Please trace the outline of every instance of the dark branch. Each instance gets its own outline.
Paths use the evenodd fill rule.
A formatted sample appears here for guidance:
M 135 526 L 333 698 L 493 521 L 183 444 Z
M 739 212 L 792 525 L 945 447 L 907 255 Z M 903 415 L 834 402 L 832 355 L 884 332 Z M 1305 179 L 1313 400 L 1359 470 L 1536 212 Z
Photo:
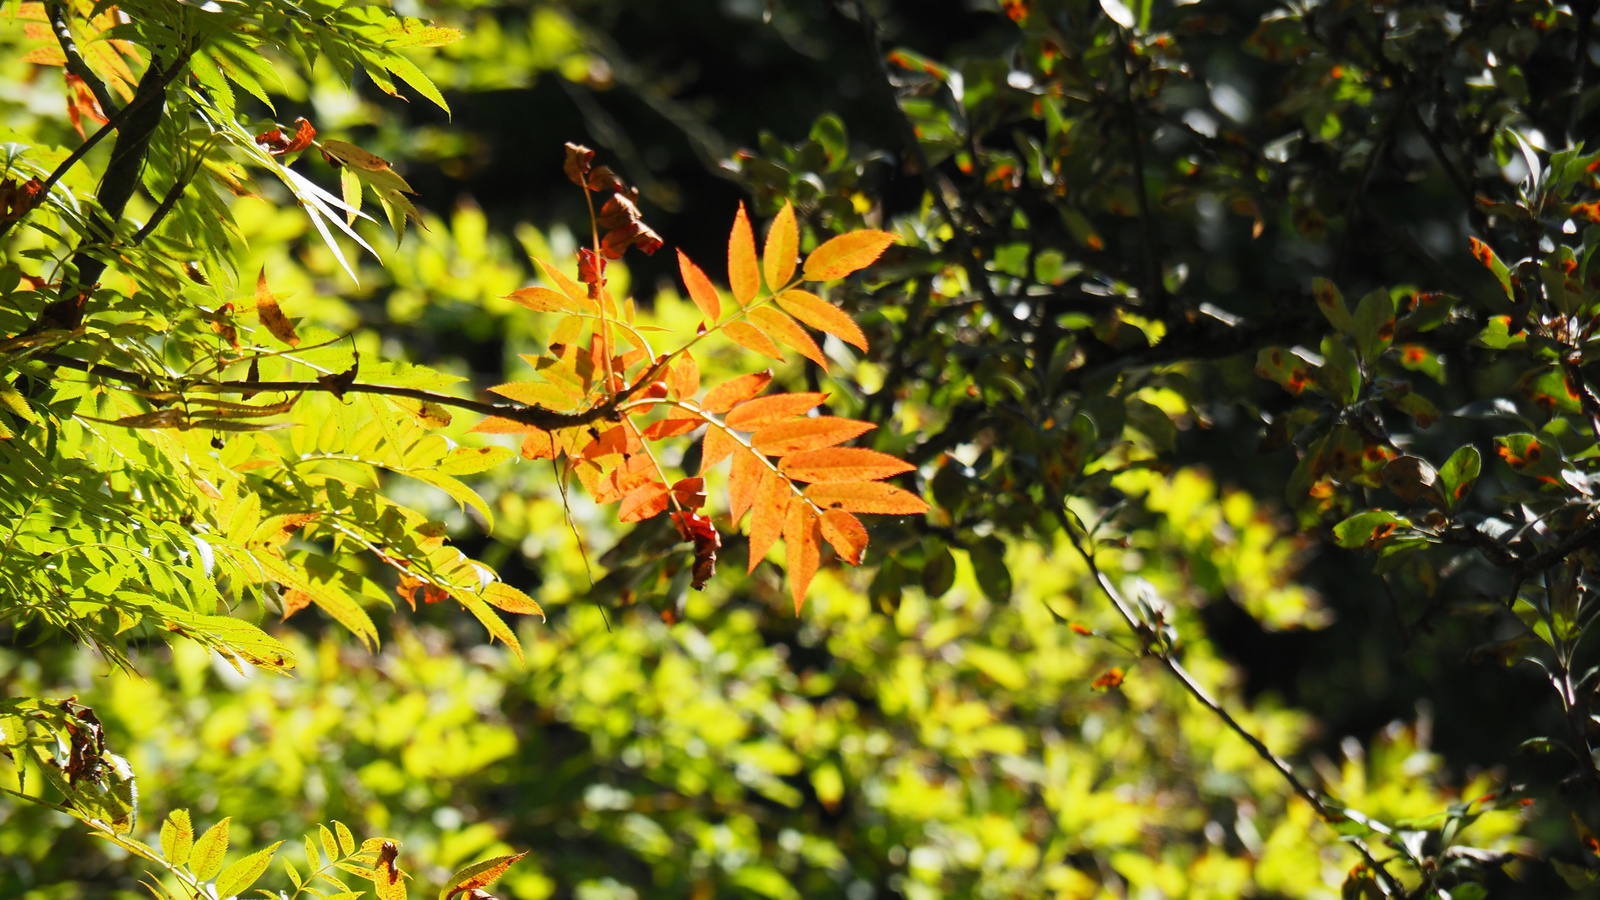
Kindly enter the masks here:
M 66 58 L 66 70 L 84 81 L 107 117 L 114 115 L 118 109 L 102 80 L 90 69 L 80 53 L 72 34 L 64 5 L 58 0 L 45 4 L 51 25 Z

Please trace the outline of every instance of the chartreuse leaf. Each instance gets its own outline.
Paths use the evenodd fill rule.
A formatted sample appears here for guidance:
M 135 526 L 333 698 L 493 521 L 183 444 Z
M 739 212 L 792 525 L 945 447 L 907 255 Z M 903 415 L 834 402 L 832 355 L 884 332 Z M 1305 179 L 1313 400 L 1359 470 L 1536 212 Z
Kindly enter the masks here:
M 514 855 L 496 857 L 463 867 L 447 880 L 439 895 L 439 900 L 458 900 L 459 895 L 468 894 L 474 890 L 485 888 L 497 880 L 517 861 L 527 855 L 527 851 Z
M 1439 471 L 1439 477 L 1443 493 L 1448 509 L 1453 510 L 1469 493 L 1481 471 L 1481 458 L 1477 449 L 1471 445 L 1465 445 L 1454 452 Z
M 1508 267 L 1500 259 L 1493 249 L 1481 240 L 1475 237 L 1469 237 L 1471 254 L 1495 276 L 1508 300 L 1515 300 Z
M 237 896 L 247 890 L 264 874 L 277 850 L 285 841 L 278 841 L 269 847 L 241 858 L 226 868 L 216 879 L 215 888 L 219 897 Z
M 189 862 L 194 843 L 194 832 L 187 809 L 178 809 L 172 811 L 163 823 L 161 830 L 161 845 L 163 856 L 174 865 L 183 866 Z
M 229 824 L 232 817 L 225 817 L 210 828 L 194 843 L 190 868 L 194 875 L 201 880 L 209 880 L 220 872 L 229 841 Z
M 1356 514 L 1342 521 L 1334 527 L 1334 537 L 1339 546 L 1350 549 L 1374 546 L 1384 541 L 1401 528 L 1409 527 L 1410 523 L 1405 519 L 1383 510 L 1374 510 Z

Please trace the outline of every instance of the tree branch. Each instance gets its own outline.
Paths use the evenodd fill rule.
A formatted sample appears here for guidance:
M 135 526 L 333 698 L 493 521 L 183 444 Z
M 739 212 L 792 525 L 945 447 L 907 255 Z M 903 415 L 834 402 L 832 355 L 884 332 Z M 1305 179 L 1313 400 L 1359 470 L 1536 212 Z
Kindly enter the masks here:
M 66 58 L 66 70 L 83 81 L 92 93 L 106 116 L 112 116 L 118 109 L 102 80 L 90 69 L 81 55 L 71 31 L 64 5 L 58 0 L 52 0 L 46 3 L 46 11 L 54 32 Z

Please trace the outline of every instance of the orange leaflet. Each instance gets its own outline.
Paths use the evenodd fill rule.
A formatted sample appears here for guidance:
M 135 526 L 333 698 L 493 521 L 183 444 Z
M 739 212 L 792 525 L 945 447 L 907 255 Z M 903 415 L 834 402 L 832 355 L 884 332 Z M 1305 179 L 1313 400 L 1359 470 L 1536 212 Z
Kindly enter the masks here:
M 598 503 L 609 504 L 623 499 L 641 487 L 657 478 L 655 468 L 647 456 L 641 454 L 633 457 L 612 471 L 595 480 L 594 484 L 589 486 L 592 494 Z
M 491 392 L 526 405 L 558 410 L 570 409 L 574 406 L 570 392 L 550 383 L 542 382 L 517 382 L 499 385 L 489 388 Z
M 752 572 L 780 537 L 787 517 L 789 503 L 793 498 L 791 489 L 787 480 L 769 470 L 764 470 L 753 511 L 749 534 L 749 560 L 748 571 Z
M 456 900 L 459 894 L 472 894 L 496 881 L 511 865 L 527 855 L 526 851 L 518 854 L 498 857 L 462 868 L 451 879 L 448 892 L 443 900 Z
M 282 312 L 277 299 L 268 288 L 264 268 L 259 272 L 256 293 L 256 311 L 261 324 L 281 341 L 291 346 L 298 346 L 300 340 L 295 331 L 294 325 Z
M 549 433 L 537 430 L 528 434 L 521 446 L 520 452 L 523 457 L 530 460 L 543 459 L 555 459 L 557 452 L 552 437 Z
M 678 399 L 687 400 L 692 399 L 699 389 L 700 375 L 697 363 L 689 353 L 685 352 L 668 369 L 668 386 Z
M 598 313 L 598 305 L 589 298 L 585 288 L 545 261 L 535 257 L 534 261 L 548 281 L 575 304 L 577 310 L 593 313 Z
M 702 313 L 708 325 L 715 325 L 720 319 L 720 299 L 713 284 L 701 269 L 688 258 L 682 251 L 678 249 L 677 254 L 681 277 L 692 300 Z
M 827 509 L 821 519 L 821 534 L 833 547 L 840 557 L 851 565 L 861 565 L 868 542 L 868 535 L 862 523 L 852 514 L 836 509 Z
M 624 498 L 618 514 L 619 520 L 623 522 L 642 521 L 664 512 L 669 504 L 669 490 L 665 485 L 655 481 L 638 488 Z
M 519 614 L 544 616 L 543 611 L 539 604 L 523 592 L 503 582 L 496 581 L 483 590 L 481 597 L 492 605 L 504 611 Z
M 1096 691 L 1106 691 L 1120 686 L 1124 680 L 1124 670 L 1120 667 L 1115 667 L 1095 678 L 1091 684 L 1091 688 Z
M 542 432 L 538 427 L 522 423 L 506 418 L 494 416 L 488 416 L 472 427 L 468 433 L 500 434 L 528 434 Z
M 567 295 L 542 287 L 527 287 L 515 291 L 503 297 L 536 312 L 577 312 L 578 308 Z
M 700 405 L 706 411 L 716 413 L 725 413 L 737 405 L 759 394 L 770 384 L 772 377 L 770 369 L 732 379 L 710 390 Z
M 731 520 L 730 525 L 736 528 L 744 514 L 756 501 L 764 474 L 770 474 L 771 470 L 764 464 L 761 458 L 748 451 L 734 454 L 729 481 L 729 503 Z M 716 433 L 717 429 L 712 429 L 708 433 Z
M 730 286 L 736 299 L 742 306 L 750 304 L 759 291 L 760 277 L 756 262 L 756 252 L 752 229 L 742 201 L 736 214 L 729 241 L 729 272 Z
M 780 361 L 785 359 L 780 348 L 764 333 L 756 327 L 746 322 L 734 321 L 723 326 L 723 332 L 727 337 L 745 348 Z
M 785 456 L 802 451 L 830 447 L 855 438 L 875 428 L 873 424 L 856 420 L 827 416 L 817 416 L 786 422 L 758 429 L 751 437 L 752 445 L 760 452 L 774 456 Z
M 619 424 L 600 433 L 580 450 L 578 455 L 586 459 L 598 459 L 612 455 L 630 455 L 638 453 L 643 449 L 643 444 L 632 432 L 630 428 Z
M 887 454 L 863 448 L 834 447 L 825 449 L 806 451 L 783 458 L 780 462 L 781 470 L 793 480 L 818 483 L 841 483 L 879 480 L 913 470 L 914 466 Z
M 735 451 L 739 446 L 737 441 L 720 428 L 713 426 L 708 428 L 703 440 L 700 468 L 703 471 L 715 465 Z
M 642 436 L 645 440 L 656 441 L 675 436 L 689 433 L 703 424 L 703 420 L 697 417 L 687 417 L 671 416 L 653 423 L 643 430 Z
M 752 399 L 740 404 L 727 413 L 725 420 L 728 427 L 742 431 L 752 431 L 760 427 L 788 421 L 801 417 L 824 402 L 828 395 L 824 393 L 792 393 Z
M 776 297 L 777 304 L 785 311 L 809 326 L 853 345 L 864 351 L 868 349 L 867 339 L 861 329 L 849 316 L 816 295 L 802 290 L 788 290 Z
M 818 517 L 805 503 L 795 501 L 790 504 L 785 524 L 786 563 L 797 617 L 810 584 L 819 566 L 821 537 Z
M 776 291 L 786 285 L 796 269 L 799 243 L 798 226 L 792 203 L 786 202 L 771 224 L 763 251 L 763 268 L 769 290 Z
M 776 309 L 769 307 L 761 307 L 751 311 L 749 315 L 766 333 L 777 341 L 794 349 L 826 371 L 827 364 L 820 347 L 816 343 L 793 319 Z
M 824 281 L 842 278 L 869 265 L 878 259 L 888 246 L 896 242 L 896 236 L 886 232 L 871 230 L 861 230 L 837 236 L 824 243 L 808 256 L 803 267 L 803 278 L 809 281 Z

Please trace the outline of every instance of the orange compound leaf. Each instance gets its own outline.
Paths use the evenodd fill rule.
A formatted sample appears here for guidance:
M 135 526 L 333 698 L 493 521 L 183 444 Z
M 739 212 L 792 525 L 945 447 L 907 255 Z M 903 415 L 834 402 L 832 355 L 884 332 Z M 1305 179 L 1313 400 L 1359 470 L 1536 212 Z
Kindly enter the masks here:
M 293 323 L 282 313 L 277 297 L 268 289 L 264 268 L 259 272 L 256 290 L 256 311 L 261 324 L 269 330 L 279 340 L 291 346 L 298 346 L 300 339 L 296 333 Z
M 535 312 L 559 312 L 574 313 L 579 311 L 577 305 L 565 294 L 543 287 L 527 287 L 515 291 L 503 297 Z
M 558 452 L 550 433 L 536 430 L 527 434 L 522 443 L 520 451 L 522 457 L 531 460 L 556 458 Z
M 702 444 L 702 455 L 700 466 L 702 471 L 707 470 L 732 454 L 735 450 L 739 449 L 739 443 L 727 433 L 724 429 L 712 426 L 707 429 Z
M 797 617 L 801 610 L 805 596 L 820 564 L 821 529 L 819 517 L 804 503 L 792 502 L 789 506 L 784 528 L 786 549 L 786 564 Z
M 653 423 L 645 428 L 642 433 L 643 440 L 656 441 L 671 437 L 689 433 L 704 424 L 704 420 L 697 417 L 672 416 Z
M 732 321 L 723 326 L 723 333 L 730 339 L 741 346 L 752 351 L 783 362 L 785 358 L 780 348 L 772 341 L 770 337 L 758 328 L 746 322 L 740 321 Z
M 801 290 L 787 290 L 776 298 L 777 305 L 795 318 L 815 329 L 834 336 L 864 351 L 868 350 L 868 342 L 862 330 L 848 315 L 813 293 Z
M 682 479 L 672 485 L 671 490 L 678 504 L 686 509 L 693 510 L 704 506 L 707 499 L 703 477 L 696 476 Z
M 760 372 L 737 377 L 710 390 L 701 403 L 701 407 L 708 412 L 725 413 L 742 403 L 756 396 L 766 389 L 772 380 L 772 375 L 770 369 Z
M 753 510 L 749 534 L 749 552 L 748 571 L 751 572 L 777 542 L 783 530 L 787 518 L 789 505 L 793 497 L 789 484 L 785 479 L 769 470 L 764 470 Z
M 826 509 L 836 509 L 858 513 L 899 515 L 918 515 L 927 513 L 930 507 L 924 500 L 912 492 L 881 482 L 816 483 L 806 491 L 806 496 L 814 503 Z
M 752 445 L 760 452 L 773 456 L 785 456 L 802 451 L 820 449 L 837 445 L 853 439 L 875 428 L 871 423 L 837 417 L 817 416 L 778 424 L 758 429 L 751 437 Z
M 681 400 L 691 400 L 698 391 L 700 382 L 700 373 L 697 363 L 690 354 L 684 353 L 668 369 L 667 383 L 674 396 Z
M 770 475 L 771 471 L 760 457 L 748 451 L 734 454 L 729 481 L 729 502 L 731 521 L 731 526 L 736 528 L 743 516 L 756 502 L 764 475 Z
M 881 480 L 913 470 L 915 466 L 887 454 L 863 448 L 833 447 L 794 454 L 780 460 L 780 467 L 784 473 L 794 480 L 817 483 L 843 483 Z
M 742 403 L 728 412 L 725 420 L 727 427 L 742 431 L 752 431 L 761 427 L 799 419 L 824 402 L 828 395 L 824 393 L 793 393 L 753 399 Z
M 677 254 L 681 277 L 692 300 L 700 311 L 708 325 L 715 325 L 720 319 L 720 299 L 714 285 L 701 269 L 695 264 L 679 249 Z
M 799 235 L 797 220 L 792 204 L 787 201 L 771 224 L 763 251 L 763 270 L 769 290 L 776 291 L 786 285 L 796 270 L 798 261 Z
M 827 363 L 821 349 L 808 333 L 792 319 L 779 310 L 768 307 L 761 307 L 750 311 L 750 318 L 758 324 L 763 331 L 778 342 L 792 348 L 827 372 Z
M 665 511 L 669 505 L 669 491 L 666 485 L 656 482 L 652 482 L 636 489 L 624 498 L 618 514 L 619 520 L 623 522 L 634 522 L 646 520 Z
M 760 274 L 757 266 L 755 244 L 751 225 L 742 201 L 736 214 L 729 241 L 729 276 L 732 293 L 741 306 L 747 306 L 753 301 L 760 288 Z
M 875 230 L 861 230 L 837 236 L 825 242 L 807 257 L 802 270 L 804 279 L 808 281 L 825 281 L 843 278 L 875 262 L 889 246 L 899 240 L 894 234 Z
M 861 565 L 868 542 L 868 535 L 864 526 L 853 514 L 836 509 L 827 509 L 821 519 L 821 533 L 842 559 L 853 566 Z

